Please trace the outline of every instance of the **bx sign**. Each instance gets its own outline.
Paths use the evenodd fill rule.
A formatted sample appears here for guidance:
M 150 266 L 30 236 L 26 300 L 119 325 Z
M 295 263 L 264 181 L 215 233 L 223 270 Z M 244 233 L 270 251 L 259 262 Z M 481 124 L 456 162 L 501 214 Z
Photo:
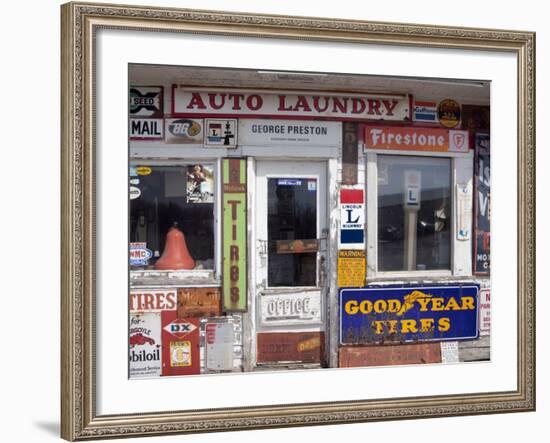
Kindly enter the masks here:
M 381 287 L 370 287 L 359 289 L 341 289 L 340 294 L 340 344 L 378 344 L 384 342 L 408 342 L 474 339 L 478 337 L 478 298 L 479 286 L 472 284 L 456 286 Z

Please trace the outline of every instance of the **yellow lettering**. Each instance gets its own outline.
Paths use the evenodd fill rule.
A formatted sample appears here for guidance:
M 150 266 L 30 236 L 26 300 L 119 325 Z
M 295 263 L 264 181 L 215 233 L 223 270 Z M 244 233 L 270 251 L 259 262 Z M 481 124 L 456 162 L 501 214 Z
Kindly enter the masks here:
M 432 301 L 432 305 L 431 310 L 434 311 L 440 311 L 444 310 L 444 306 L 443 305 L 444 299 L 442 298 L 432 298 L 431 301 Z
M 456 301 L 454 297 L 451 297 L 447 303 L 446 307 L 445 305 L 445 310 L 448 311 L 460 311 L 460 307 L 458 303 Z
M 357 314 L 358 310 L 359 310 L 357 301 L 355 300 L 351 300 L 345 303 L 345 312 L 348 314 L 352 315 Z
M 376 320 L 372 322 L 375 334 L 382 334 L 384 331 L 384 321 L 376 321 Z
M 376 313 L 382 313 L 386 312 L 387 308 L 387 304 L 385 300 L 377 300 L 374 304 L 374 309 Z
M 398 300 L 394 299 L 390 299 L 389 301 L 388 299 L 388 312 L 396 313 L 397 311 L 398 313 L 401 308 L 401 302 Z
M 364 314 L 367 314 L 371 312 L 373 307 L 371 302 L 367 300 L 365 300 L 360 303 L 359 308 L 360 312 Z
M 401 320 L 401 332 L 403 333 L 407 333 L 409 332 L 414 333 L 418 332 L 418 329 L 416 325 L 416 321 L 411 319 L 407 319 L 409 320 Z
M 420 318 L 421 326 L 421 332 L 427 332 L 433 329 L 434 325 L 434 319 L 426 318 L 422 318 L 421 320 Z
M 389 320 L 385 323 L 389 326 L 389 331 L 388 331 L 390 334 L 397 333 L 397 325 L 398 321 L 396 320 Z
M 462 297 L 462 309 L 464 310 L 468 309 L 470 310 L 474 310 L 474 298 L 472 297 Z
M 428 311 L 428 305 L 431 299 L 427 298 L 417 298 L 416 300 L 419 304 L 421 306 L 420 311 L 424 312 Z
M 443 332 L 445 332 L 449 330 L 450 328 L 450 319 L 451 318 L 443 317 L 438 320 L 438 331 Z

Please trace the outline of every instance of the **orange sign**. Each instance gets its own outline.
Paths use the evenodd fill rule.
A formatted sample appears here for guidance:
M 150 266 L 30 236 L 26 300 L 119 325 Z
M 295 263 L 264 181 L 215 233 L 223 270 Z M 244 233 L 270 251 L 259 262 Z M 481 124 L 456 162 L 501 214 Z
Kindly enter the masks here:
M 469 149 L 469 144 L 468 131 L 462 130 L 451 130 L 436 128 L 377 126 L 366 125 L 364 132 L 364 140 L 366 149 L 402 150 L 413 151 L 457 152 L 467 153 Z

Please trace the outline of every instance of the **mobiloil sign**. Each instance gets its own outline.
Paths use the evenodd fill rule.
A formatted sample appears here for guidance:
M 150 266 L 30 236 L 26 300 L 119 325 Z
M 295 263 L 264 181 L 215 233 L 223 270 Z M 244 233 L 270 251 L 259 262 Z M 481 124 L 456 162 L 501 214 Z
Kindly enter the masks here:
M 361 289 L 341 289 L 340 294 L 340 344 L 377 344 L 384 343 L 473 339 L 478 338 L 478 298 L 479 286 L 474 284 L 464 284 L 455 286 L 376 287 L 369 287 Z

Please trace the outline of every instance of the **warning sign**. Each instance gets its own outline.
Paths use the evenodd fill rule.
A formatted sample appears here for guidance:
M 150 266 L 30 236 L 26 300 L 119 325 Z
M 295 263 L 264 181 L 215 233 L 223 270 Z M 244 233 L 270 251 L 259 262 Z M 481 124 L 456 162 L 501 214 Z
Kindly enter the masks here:
M 363 287 L 366 283 L 366 262 L 365 251 L 357 250 L 340 250 L 338 258 L 338 285 L 340 288 L 347 287 Z

